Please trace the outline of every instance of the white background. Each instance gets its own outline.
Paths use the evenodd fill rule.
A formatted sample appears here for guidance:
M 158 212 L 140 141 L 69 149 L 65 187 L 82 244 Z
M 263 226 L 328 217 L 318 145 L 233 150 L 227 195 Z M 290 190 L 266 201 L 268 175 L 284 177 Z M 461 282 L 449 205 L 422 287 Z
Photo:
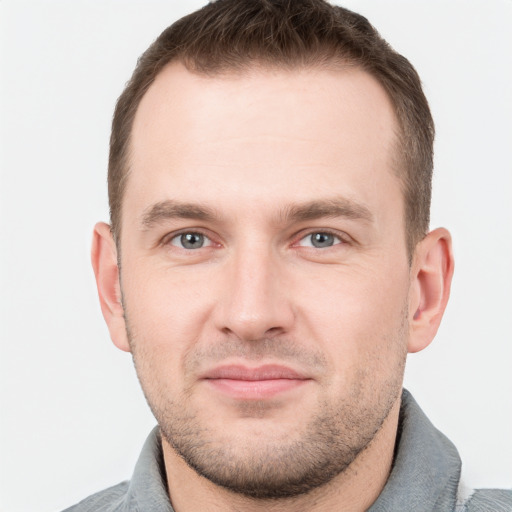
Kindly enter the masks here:
M 114 349 L 98 308 L 89 255 L 91 229 L 96 220 L 107 220 L 106 175 L 109 129 L 114 104 L 141 53 L 168 24 L 203 3 L 196 1 L 31 1 L 0 1 L 0 188 L 1 328 L 0 511 L 57 511 L 102 488 L 129 478 L 141 445 L 154 423 L 139 388 L 129 356 Z M 456 265 L 451 302 L 436 341 L 424 352 L 411 356 L 405 382 L 434 423 L 454 441 L 462 455 L 467 482 L 474 486 L 512 486 L 512 270 L 512 0 L 420 1 L 349 0 L 343 4 L 366 15 L 396 49 L 412 60 L 423 79 L 437 125 L 436 160 L 432 226 L 445 225 L 453 231 Z

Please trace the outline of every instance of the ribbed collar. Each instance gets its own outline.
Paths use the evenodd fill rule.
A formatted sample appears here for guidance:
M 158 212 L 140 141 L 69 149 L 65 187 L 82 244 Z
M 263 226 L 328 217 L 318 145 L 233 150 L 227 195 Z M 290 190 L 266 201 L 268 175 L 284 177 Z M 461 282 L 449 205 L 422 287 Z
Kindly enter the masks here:
M 381 512 L 414 510 L 416 512 L 452 512 L 455 508 L 456 498 L 461 468 L 461 461 L 457 450 L 450 440 L 434 427 L 408 391 L 404 389 L 403 391 L 395 458 L 392 470 L 385 487 L 376 501 L 367 512 Z

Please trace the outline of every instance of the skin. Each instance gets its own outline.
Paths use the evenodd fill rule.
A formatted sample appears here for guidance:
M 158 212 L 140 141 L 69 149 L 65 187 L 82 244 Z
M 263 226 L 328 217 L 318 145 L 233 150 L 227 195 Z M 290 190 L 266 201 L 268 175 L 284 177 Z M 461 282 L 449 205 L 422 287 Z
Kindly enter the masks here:
M 144 393 L 160 425 L 171 500 L 176 512 L 203 510 L 365 510 L 374 502 L 385 484 L 392 462 L 406 352 L 422 350 L 434 337 L 447 302 L 453 269 L 450 236 L 444 228 L 432 231 L 417 246 L 410 266 L 406 249 L 403 198 L 394 163 L 396 121 L 389 98 L 375 79 L 357 68 L 278 71 L 255 67 L 246 73 L 207 77 L 191 73 L 177 62 L 164 69 L 141 101 L 133 126 L 130 171 L 122 209 L 121 264 L 108 225 L 100 223 L 95 228 L 92 255 L 102 309 L 115 345 L 132 353 Z M 256 374 L 256 380 L 215 374 L 221 367 Z M 183 233 L 196 240 L 203 235 L 203 246 L 183 247 Z M 311 460 L 325 462 L 328 470 L 311 472 Z M 278 371 L 269 386 L 264 370 Z M 327 244 L 316 248 L 312 234 Z

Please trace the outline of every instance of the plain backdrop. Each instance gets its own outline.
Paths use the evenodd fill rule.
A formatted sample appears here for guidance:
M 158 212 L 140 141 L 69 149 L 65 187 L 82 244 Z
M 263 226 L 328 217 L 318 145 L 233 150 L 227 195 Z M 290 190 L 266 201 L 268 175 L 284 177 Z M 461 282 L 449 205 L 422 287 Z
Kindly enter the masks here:
M 142 396 L 129 355 L 114 349 L 100 313 L 88 257 L 92 228 L 96 220 L 107 220 L 106 177 L 109 130 L 114 104 L 142 51 L 172 21 L 203 4 L 198 1 L 0 1 L 0 205 L 1 332 L 0 511 L 57 511 L 96 491 L 129 478 L 144 439 L 155 422 Z M 437 126 L 432 226 L 446 225 L 453 233 L 456 267 L 451 300 L 438 336 L 426 351 L 410 356 L 405 382 L 432 421 L 456 444 L 462 457 L 466 482 L 472 487 L 512 486 L 512 57 L 512 0 L 416 1 L 349 0 L 343 4 L 367 16 L 393 46 L 411 60 L 422 77 Z

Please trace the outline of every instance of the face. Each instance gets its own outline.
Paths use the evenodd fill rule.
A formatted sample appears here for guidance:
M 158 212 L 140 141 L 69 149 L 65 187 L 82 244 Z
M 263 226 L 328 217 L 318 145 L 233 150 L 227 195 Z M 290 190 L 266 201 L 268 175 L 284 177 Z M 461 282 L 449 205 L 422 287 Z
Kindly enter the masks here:
M 188 73 L 180 64 L 172 64 L 160 74 L 140 104 L 133 127 L 130 170 L 122 212 L 121 255 L 121 285 L 128 335 L 139 379 L 169 447 L 208 480 L 246 495 L 261 497 L 295 496 L 323 484 L 342 472 L 374 437 L 400 395 L 408 334 L 409 268 L 405 242 L 403 197 L 393 166 L 396 123 L 390 101 L 376 80 L 358 69 L 274 71 L 256 69 L 246 74 L 208 77 Z

